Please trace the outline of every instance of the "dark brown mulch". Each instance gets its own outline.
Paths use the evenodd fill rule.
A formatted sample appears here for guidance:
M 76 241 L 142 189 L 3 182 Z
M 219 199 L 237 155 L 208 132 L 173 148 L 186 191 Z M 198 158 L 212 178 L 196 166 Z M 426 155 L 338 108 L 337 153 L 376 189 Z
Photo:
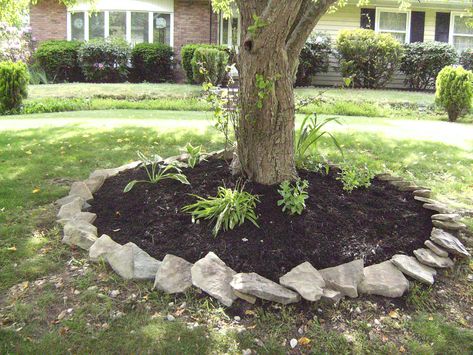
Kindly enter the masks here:
M 308 180 L 310 184 L 306 211 L 300 216 L 291 216 L 282 212 L 277 202 L 280 198 L 276 186 L 269 187 L 251 183 L 246 184 L 245 189 L 259 195 L 261 202 L 257 207 L 260 229 L 249 223 L 213 237 L 212 232 L 213 224 L 207 221 L 192 225 L 191 216 L 180 211 L 183 206 L 193 203 L 195 199 L 191 194 L 202 196 L 215 196 L 218 186 L 234 187 L 237 181 L 229 173 L 227 162 L 220 160 L 212 160 L 202 163 L 194 169 L 183 169 L 192 186 L 187 186 L 173 180 L 166 180 L 158 184 L 137 184 L 130 193 L 123 193 L 124 188 L 131 179 L 146 179 L 143 169 L 128 171 L 107 180 L 95 197 L 91 211 L 98 215 L 96 224 L 100 234 L 107 234 L 120 243 L 134 242 L 154 257 L 160 260 L 168 253 L 182 257 L 191 262 L 195 262 L 211 251 L 215 252 L 224 262 L 238 272 L 254 272 L 274 280 L 304 261 L 309 261 L 317 269 L 338 265 L 362 257 L 367 265 L 377 263 L 388 259 L 396 253 L 411 253 L 428 239 L 432 227 L 431 212 L 422 208 L 422 203 L 414 200 L 412 194 L 399 192 L 385 182 L 374 180 L 370 188 L 354 190 L 351 194 L 343 191 L 341 182 L 336 180 L 337 172 L 333 171 L 326 175 L 300 170 L 300 177 Z

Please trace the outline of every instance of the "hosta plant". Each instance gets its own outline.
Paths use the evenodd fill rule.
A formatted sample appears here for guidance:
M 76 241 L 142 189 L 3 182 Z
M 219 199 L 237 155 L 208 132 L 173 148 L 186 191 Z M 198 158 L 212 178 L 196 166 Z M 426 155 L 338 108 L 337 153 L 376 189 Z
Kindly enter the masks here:
M 202 152 L 202 146 L 198 146 L 194 147 L 190 142 L 186 146 L 186 150 L 188 154 L 187 165 L 192 168 L 193 168 L 197 165 L 198 165 L 201 160 Z
M 205 198 L 194 195 L 198 200 L 193 204 L 185 206 L 182 210 L 192 215 L 193 221 L 203 219 L 215 221 L 215 225 L 213 229 L 214 237 L 218 234 L 221 229 L 225 231 L 234 229 L 237 226 L 242 225 L 247 219 L 258 227 L 257 220 L 257 216 L 255 210 L 256 205 L 259 201 L 258 196 L 253 195 L 243 190 L 242 187 L 237 186 L 232 189 L 219 186 L 217 196 Z
M 306 207 L 305 200 L 309 198 L 307 191 L 309 184 L 307 180 L 302 180 L 298 179 L 295 184 L 291 184 L 291 182 L 286 180 L 280 184 L 280 188 L 278 191 L 282 198 L 282 199 L 277 202 L 278 206 L 282 206 L 282 211 L 287 212 L 291 215 L 297 214 L 301 215 Z
M 169 179 L 176 180 L 184 184 L 190 184 L 186 176 L 182 172 L 180 168 L 172 164 L 165 165 L 159 163 L 163 161 L 161 157 L 155 154 L 152 158 L 146 156 L 141 152 L 137 152 L 138 155 L 147 174 L 149 180 L 133 180 L 128 183 L 124 189 L 125 194 L 126 193 L 132 190 L 134 186 L 138 183 L 150 183 L 154 184 L 158 183 L 163 180 Z

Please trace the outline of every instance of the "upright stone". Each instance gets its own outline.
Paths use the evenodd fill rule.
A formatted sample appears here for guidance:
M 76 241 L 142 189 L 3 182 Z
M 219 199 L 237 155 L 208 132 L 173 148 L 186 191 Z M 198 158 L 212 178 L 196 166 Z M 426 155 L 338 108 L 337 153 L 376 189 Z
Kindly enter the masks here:
M 437 228 L 433 228 L 431 235 L 431 240 L 448 251 L 458 256 L 465 257 L 469 257 L 471 256 L 462 243 L 455 237 L 451 234 L 443 230 Z
M 323 293 L 321 300 L 324 301 L 334 304 L 336 304 L 344 297 L 342 293 L 338 291 L 332 289 L 326 288 L 324 288 Z
M 358 284 L 362 281 L 364 276 L 363 271 L 363 267 L 364 265 L 363 260 L 360 259 L 334 267 L 319 270 L 326 283 L 326 286 L 335 290 L 339 291 L 344 295 L 354 298 L 358 297 Z
M 93 200 L 93 196 L 86 183 L 81 181 L 79 182 L 74 182 L 71 187 L 69 195 L 73 196 L 77 196 L 82 198 L 86 201 L 90 201 Z
M 122 246 L 114 241 L 107 235 L 103 234 L 101 237 L 96 240 L 94 244 L 90 247 L 89 252 L 89 259 L 93 262 L 97 262 L 101 259 L 106 257 L 107 254 L 113 253 L 117 250 L 121 248 Z
M 92 245 L 94 244 L 97 239 L 97 228 L 91 224 L 86 222 L 80 221 L 68 221 L 64 227 L 64 236 L 62 242 L 66 244 L 71 245 L 77 246 L 85 250 L 89 250 Z
M 430 267 L 424 265 L 420 263 L 413 257 L 405 255 L 398 254 L 393 256 L 391 260 L 395 266 L 405 274 L 417 280 L 430 285 L 434 284 L 434 277 L 436 274 L 436 270 Z
M 447 257 L 443 257 L 439 256 L 429 249 L 421 248 L 414 251 L 414 254 L 418 261 L 425 265 L 436 268 L 449 268 L 454 266 L 453 261 Z
M 321 274 L 308 262 L 305 262 L 295 267 L 279 279 L 280 284 L 297 292 L 305 299 L 309 301 L 317 301 L 323 296 L 323 289 L 325 286 L 325 282 Z
M 80 197 L 74 197 L 71 201 L 61 206 L 61 207 L 58 213 L 57 217 L 60 221 L 62 219 L 66 219 L 68 220 L 73 219 L 73 217 L 82 211 L 82 207 L 84 203 L 84 199 Z
M 98 176 L 91 178 L 89 178 L 83 182 L 87 185 L 87 186 L 92 194 L 96 193 L 102 186 L 105 180 L 105 176 L 101 175 L 98 175 Z
M 377 295 L 394 298 L 402 296 L 409 288 L 409 281 L 404 277 L 403 273 L 396 268 L 391 261 L 386 261 L 379 264 L 372 265 L 364 268 L 364 280 L 359 284 L 358 289 L 359 292 L 365 294 Z
M 192 279 L 191 272 L 192 264 L 182 258 L 169 254 L 168 253 L 163 260 L 159 268 L 155 279 L 154 288 L 161 290 L 169 294 L 181 293 L 186 291 L 190 287 L 192 286 Z
M 234 276 L 231 282 L 231 287 L 236 291 L 258 297 L 265 300 L 272 301 L 284 304 L 288 304 L 297 302 L 300 300 L 300 296 L 296 293 L 278 284 L 255 273 L 239 273 Z
M 234 293 L 230 284 L 231 281 L 236 272 L 227 266 L 217 255 L 210 251 L 205 257 L 197 261 L 191 268 L 192 281 L 193 285 L 201 289 L 218 300 L 223 304 L 229 307 L 231 306 L 237 297 Z
M 139 248 L 136 244 L 130 242 L 111 253 L 106 253 L 105 258 L 106 260 L 115 272 L 125 279 L 132 280 L 130 279 L 139 280 L 154 280 L 160 265 L 160 262 L 152 257 L 144 251 Z

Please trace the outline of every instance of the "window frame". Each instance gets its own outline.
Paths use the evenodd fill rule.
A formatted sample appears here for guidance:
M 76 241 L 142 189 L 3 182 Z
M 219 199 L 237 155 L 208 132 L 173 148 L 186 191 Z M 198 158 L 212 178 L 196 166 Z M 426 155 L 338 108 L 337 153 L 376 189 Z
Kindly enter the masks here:
M 110 12 L 126 12 L 126 18 L 125 26 L 126 36 L 126 41 L 131 44 L 131 13 L 148 13 L 148 43 L 153 43 L 154 37 L 153 18 L 154 14 L 164 14 L 170 16 L 170 26 L 169 45 L 174 48 L 174 13 L 166 11 L 157 11 L 135 10 L 122 10 L 109 9 L 105 10 L 95 11 L 80 10 L 67 12 L 67 40 L 72 41 L 72 24 L 71 15 L 74 13 L 84 13 L 84 41 L 90 41 L 89 30 L 89 13 L 96 12 L 104 12 L 104 38 L 108 38 L 110 33 L 110 23 L 109 18 Z
M 469 17 L 473 18 L 473 15 L 470 14 L 466 12 L 451 12 L 450 15 L 450 20 L 449 37 L 449 41 L 448 43 L 453 46 L 459 51 L 461 51 L 455 47 L 454 42 L 454 38 L 455 36 L 460 37 L 466 37 L 473 38 L 473 34 L 462 34 L 454 33 L 455 25 L 455 18 L 458 17 Z
M 241 39 L 241 17 L 238 12 L 238 14 L 233 14 L 231 17 L 227 18 L 227 42 L 228 43 L 224 44 L 223 32 L 224 20 L 224 15 L 220 12 L 219 25 L 219 41 L 221 45 L 226 45 L 230 48 L 234 48 L 238 49 L 240 45 Z M 237 30 L 237 43 L 233 44 L 233 34 L 232 23 L 233 19 L 238 19 Z
M 411 10 L 401 10 L 398 8 L 376 7 L 375 24 L 375 32 L 380 33 L 405 33 L 397 30 L 384 30 L 380 29 L 381 17 L 381 13 L 385 12 L 406 14 L 406 20 L 405 39 L 405 43 L 410 43 L 411 21 Z

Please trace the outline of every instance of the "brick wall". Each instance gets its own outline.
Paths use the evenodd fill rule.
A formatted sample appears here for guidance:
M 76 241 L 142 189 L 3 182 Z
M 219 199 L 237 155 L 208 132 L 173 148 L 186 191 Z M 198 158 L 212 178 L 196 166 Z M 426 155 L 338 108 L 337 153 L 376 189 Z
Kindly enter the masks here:
M 185 44 L 194 43 L 217 43 L 218 23 L 218 15 L 212 12 L 211 11 L 210 0 L 174 0 L 174 47 L 175 53 L 179 56 L 180 50 Z M 209 30 L 211 26 L 213 30 Z
M 31 7 L 30 14 L 30 24 L 32 28 L 32 36 L 37 41 L 42 41 L 52 39 L 67 39 L 67 11 L 65 6 L 60 4 L 57 0 L 42 0 L 36 5 Z

